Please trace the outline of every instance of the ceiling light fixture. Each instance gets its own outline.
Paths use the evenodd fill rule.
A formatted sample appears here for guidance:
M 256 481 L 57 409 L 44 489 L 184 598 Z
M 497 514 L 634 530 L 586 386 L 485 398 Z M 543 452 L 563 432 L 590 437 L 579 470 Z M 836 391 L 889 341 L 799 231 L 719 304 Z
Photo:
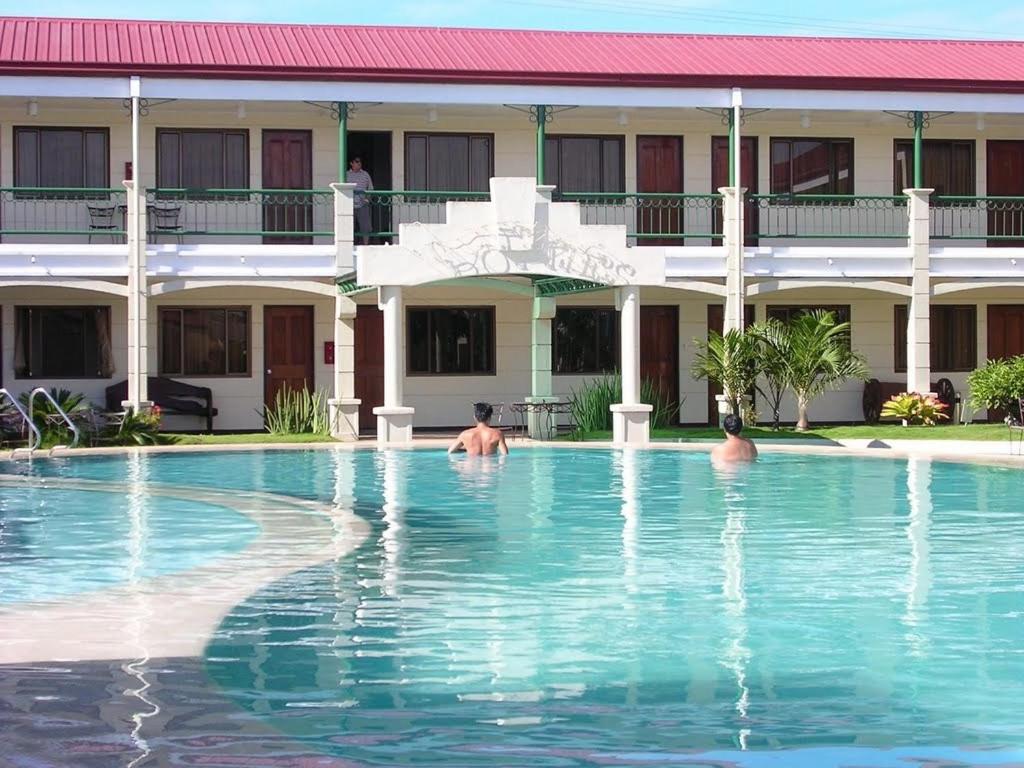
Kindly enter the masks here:
M 27 115 L 34 117 L 38 115 L 38 103 L 37 99 L 33 97 L 28 101 L 27 108 Z
M 240 100 L 237 105 L 237 120 L 244 120 L 247 114 L 245 102 Z
M 430 108 L 427 113 L 427 119 L 426 117 L 428 123 L 436 123 L 438 120 L 438 114 L 436 108 Z
M 806 111 L 802 111 L 800 118 L 800 124 L 803 129 L 809 129 L 811 126 L 811 119 L 810 114 Z

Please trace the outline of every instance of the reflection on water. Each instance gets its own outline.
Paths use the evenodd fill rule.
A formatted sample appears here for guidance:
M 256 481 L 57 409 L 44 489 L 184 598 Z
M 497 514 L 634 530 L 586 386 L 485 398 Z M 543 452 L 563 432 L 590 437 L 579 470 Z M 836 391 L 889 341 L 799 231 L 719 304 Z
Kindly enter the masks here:
M 439 452 L 331 452 L 203 457 L 204 465 L 149 459 L 144 471 L 153 482 L 246 483 L 260 477 L 266 491 L 299 490 L 298 472 L 307 465 L 302 494 L 356 510 L 374 524 L 362 549 L 272 583 L 231 611 L 208 648 L 205 669 L 215 685 L 207 689 L 193 660 L 130 660 L 107 672 L 119 681 L 100 685 L 98 673 L 0 669 L 0 735 L 58 711 L 76 712 L 89 744 L 117 744 L 117 764 L 268 765 L 345 765 L 579 765 L 822 766 L 1007 765 L 1024 760 L 1024 727 L 1011 704 L 1024 694 L 1024 511 L 1016 501 L 1019 472 L 927 462 L 769 456 L 737 473 L 715 473 L 702 454 L 560 450 L 521 452 L 504 459 L 451 458 Z M 60 691 L 74 675 L 91 678 L 90 693 L 49 706 L 36 698 L 45 690 Z M 67 464 L 60 471 L 97 477 L 114 470 L 111 463 Z M 16 743 L 22 754 L 59 754 L 53 739 Z M 108 723 L 95 712 L 121 712 Z

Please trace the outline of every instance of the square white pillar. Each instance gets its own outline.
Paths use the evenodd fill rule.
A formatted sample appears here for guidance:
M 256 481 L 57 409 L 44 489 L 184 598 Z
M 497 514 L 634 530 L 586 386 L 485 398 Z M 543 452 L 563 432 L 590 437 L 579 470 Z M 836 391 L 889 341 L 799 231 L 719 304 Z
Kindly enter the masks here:
M 543 404 L 557 401 L 553 395 L 551 362 L 552 352 L 552 322 L 557 309 L 556 300 L 552 297 L 538 297 L 533 300 L 532 315 L 531 378 L 531 396 L 526 398 L 526 402 L 532 404 Z M 527 428 L 529 437 L 536 440 L 551 440 L 553 423 L 549 415 L 541 410 L 528 409 L 527 414 Z
M 933 189 L 905 189 L 904 194 L 908 195 L 909 236 L 908 241 L 912 264 L 911 293 L 908 311 L 907 344 L 907 392 L 927 393 L 931 391 L 930 348 L 930 322 L 929 197 Z
M 355 367 L 354 362 L 355 326 L 357 310 L 355 302 L 349 297 L 338 295 L 336 301 L 334 328 L 334 343 L 333 396 L 329 401 L 331 433 L 338 440 L 357 440 L 359 436 L 359 408 L 361 401 L 355 397 Z
M 613 441 L 617 444 L 645 444 L 649 442 L 650 418 L 653 405 L 639 403 L 640 393 L 640 291 L 638 286 L 625 286 L 616 290 L 616 305 L 620 312 L 620 350 L 621 356 L 620 365 L 622 389 L 622 402 L 611 406 L 613 425 Z
M 745 285 L 743 264 L 744 256 L 743 194 L 745 190 L 737 187 L 723 187 L 718 190 L 723 196 L 723 242 L 726 252 L 726 292 L 723 333 L 733 330 L 743 331 L 744 326 Z
M 146 241 L 146 207 L 145 192 L 135 180 L 123 182 L 126 192 L 126 239 L 128 254 L 127 297 L 127 333 L 128 353 L 127 376 L 127 399 L 121 402 L 123 407 L 142 413 L 153 406 L 148 399 L 148 291 Z
M 405 352 L 404 337 L 403 299 L 402 288 L 398 286 L 380 286 L 378 304 L 383 313 L 384 351 L 384 405 L 373 409 L 377 422 L 378 444 L 411 443 L 414 409 L 403 406 L 403 381 L 405 373 L 404 356 Z

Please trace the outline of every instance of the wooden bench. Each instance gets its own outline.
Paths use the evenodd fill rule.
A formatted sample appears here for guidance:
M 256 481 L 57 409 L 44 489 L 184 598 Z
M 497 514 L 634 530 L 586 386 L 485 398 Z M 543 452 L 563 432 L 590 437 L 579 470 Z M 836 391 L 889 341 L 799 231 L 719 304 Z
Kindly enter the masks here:
M 212 392 L 210 388 L 194 386 L 186 383 L 163 377 L 148 377 L 148 398 L 167 415 L 192 415 L 206 418 L 206 432 L 211 433 L 213 429 L 213 418 L 219 413 L 212 403 Z M 106 407 L 111 412 L 123 410 L 121 403 L 127 399 L 128 384 L 126 380 L 106 388 Z
M 864 419 L 867 424 L 877 424 L 881 417 L 881 411 L 883 404 L 893 396 L 907 391 L 906 382 L 881 382 L 877 379 L 870 379 L 865 382 L 862 400 L 862 404 Z M 947 378 L 942 378 L 935 382 L 930 383 L 931 391 L 935 392 L 938 400 L 947 406 L 945 412 L 948 416 L 948 420 L 939 423 L 953 423 L 956 398 L 956 391 L 951 381 Z

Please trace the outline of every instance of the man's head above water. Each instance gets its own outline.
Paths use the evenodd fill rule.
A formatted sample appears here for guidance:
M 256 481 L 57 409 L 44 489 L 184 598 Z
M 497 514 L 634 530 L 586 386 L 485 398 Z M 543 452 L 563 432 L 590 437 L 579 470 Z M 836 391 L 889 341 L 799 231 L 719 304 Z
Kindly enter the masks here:
M 487 424 L 493 416 L 493 408 L 489 403 L 483 402 L 474 403 L 474 416 L 477 423 L 482 423 Z
M 743 422 L 741 418 L 734 414 L 728 414 L 723 421 L 723 429 L 728 435 L 739 436 L 743 428 Z

